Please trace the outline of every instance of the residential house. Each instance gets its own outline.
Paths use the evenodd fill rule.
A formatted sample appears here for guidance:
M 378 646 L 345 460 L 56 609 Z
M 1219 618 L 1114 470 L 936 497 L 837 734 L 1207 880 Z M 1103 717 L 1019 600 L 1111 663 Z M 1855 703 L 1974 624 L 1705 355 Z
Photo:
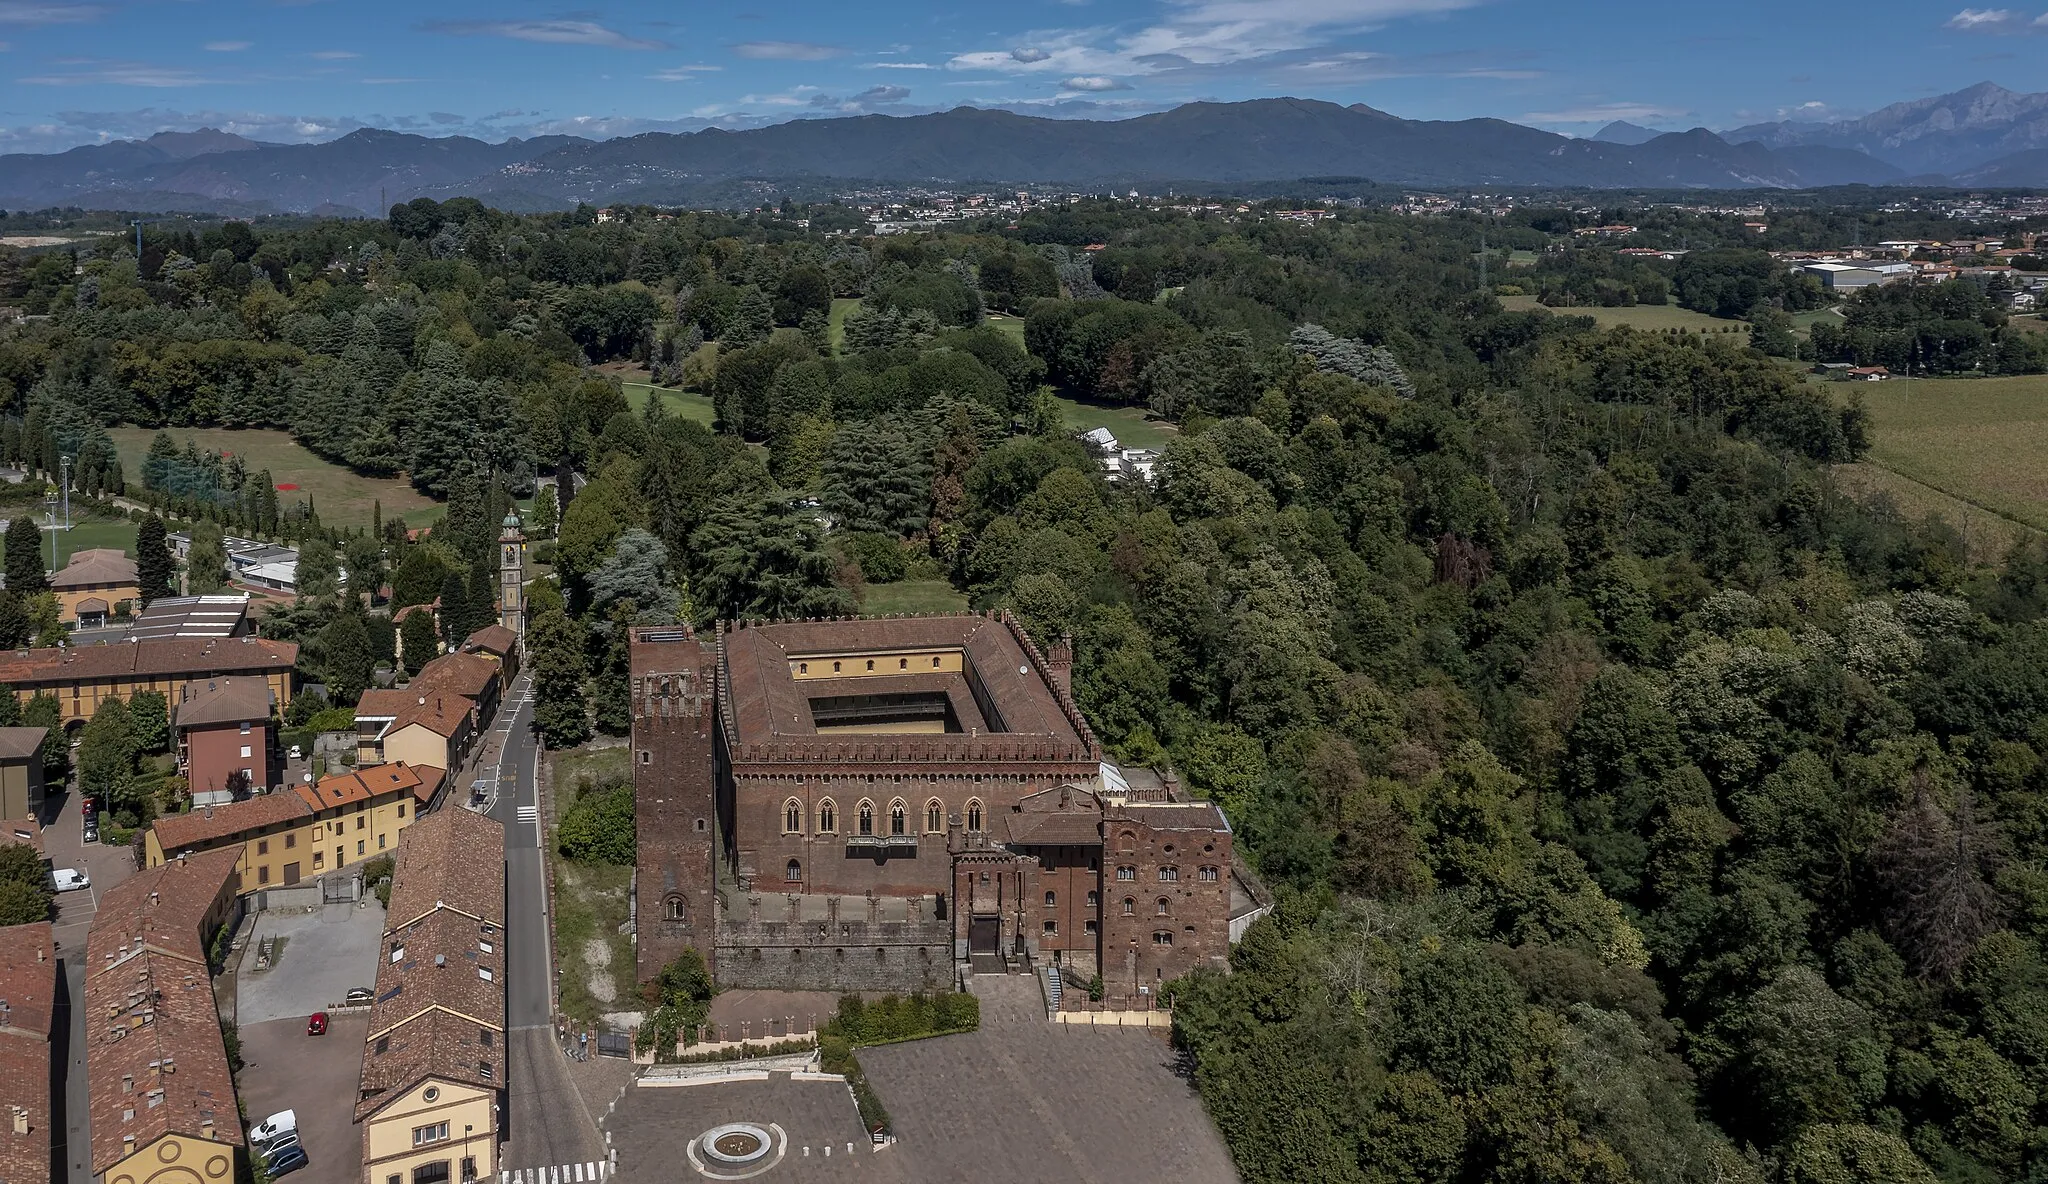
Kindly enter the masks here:
M 101 895 L 85 946 L 83 1016 L 92 1172 L 108 1184 L 229 1184 L 244 1137 L 210 973 L 209 952 L 215 934 L 238 918 L 236 854 L 218 850 L 144 869 Z
M 48 730 L 41 727 L 0 727 L 0 820 L 40 819 L 44 808 L 45 786 L 41 748 Z
M 504 672 L 499 661 L 479 653 L 459 652 L 440 656 L 427 663 L 404 688 L 368 690 L 359 698 L 355 714 L 358 730 L 358 764 L 365 767 L 393 760 L 451 770 L 460 769 L 474 742 L 495 716 Z
M 1847 372 L 1849 381 L 1884 381 L 1892 377 L 1890 371 L 1885 366 L 1871 366 L 1867 367 L 1853 367 Z
M 440 768 L 416 768 L 399 763 L 337 775 L 237 802 L 159 818 L 145 835 L 145 863 L 153 868 L 189 853 L 234 849 L 243 892 L 290 886 L 393 849 L 400 833 L 418 817 L 421 802 L 437 795 L 446 778 Z
M 493 624 L 473 632 L 461 647 L 461 652 L 481 656 L 497 662 L 500 668 L 499 686 L 506 687 L 517 677 L 519 656 L 518 651 L 518 635 L 510 628 L 501 624 Z
M 270 787 L 283 769 L 275 751 L 276 735 L 273 725 L 275 701 L 267 681 L 246 676 L 187 683 L 172 711 L 180 771 L 187 780 L 195 805 L 224 805 L 248 794 L 252 789 Z
M 229 676 L 256 677 L 268 681 L 280 711 L 290 705 L 298 644 L 246 636 L 229 639 L 180 638 L 75 647 L 45 648 L 0 652 L 0 683 L 10 687 L 25 705 L 38 692 L 54 695 L 66 728 L 86 722 L 106 698 L 130 699 L 138 690 L 154 690 L 177 702 L 187 682 Z
M 51 585 L 59 606 L 59 619 L 67 626 L 77 628 L 103 628 L 112 616 L 141 599 L 137 563 L 116 548 L 90 548 L 74 553 L 66 566 L 51 577 Z
M 362 1179 L 368 1184 L 496 1179 L 500 1171 L 498 1155 L 507 1076 L 504 932 L 505 888 L 503 824 L 470 810 L 439 810 L 407 831 L 396 858 L 354 1117 L 361 1128 Z
M 44 1184 L 64 1178 L 62 1163 L 57 1159 L 54 1135 L 52 1054 L 58 965 L 50 922 L 0 928 L 0 1109 L 0 1180 L 10 1184 Z

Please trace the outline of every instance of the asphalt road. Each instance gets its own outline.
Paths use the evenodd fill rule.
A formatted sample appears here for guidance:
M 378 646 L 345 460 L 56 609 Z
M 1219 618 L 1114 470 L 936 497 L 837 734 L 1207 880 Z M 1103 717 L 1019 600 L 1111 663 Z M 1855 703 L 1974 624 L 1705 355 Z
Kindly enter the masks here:
M 134 873 L 133 855 L 128 849 L 82 843 L 81 795 L 60 790 L 55 793 L 44 832 L 45 852 L 54 868 L 74 867 L 85 871 L 92 883 L 88 890 L 59 894 L 54 932 L 67 996 L 56 1017 L 63 1045 L 52 1053 L 62 1058 L 66 1066 L 60 1112 L 54 1117 L 62 1132 L 59 1149 L 69 1184 L 92 1184 L 89 1137 L 85 1055 L 85 1017 L 82 1003 L 85 972 L 85 951 L 90 924 L 102 894 Z
M 490 742 L 498 747 L 499 790 L 488 812 L 506 827 L 508 959 L 508 1053 L 510 1060 L 508 1140 L 503 1150 L 503 1168 L 542 1168 L 604 1159 L 604 1144 L 567 1071 L 566 1058 L 554 1039 L 552 1008 L 554 965 L 544 886 L 544 871 L 536 792 L 538 749 L 531 727 L 530 679 L 522 674 L 508 696 Z

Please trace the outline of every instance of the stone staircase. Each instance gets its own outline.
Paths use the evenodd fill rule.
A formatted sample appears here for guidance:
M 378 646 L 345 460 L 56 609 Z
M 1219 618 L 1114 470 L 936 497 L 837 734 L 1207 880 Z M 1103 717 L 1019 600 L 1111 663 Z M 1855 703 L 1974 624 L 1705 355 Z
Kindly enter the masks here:
M 1062 978 L 1060 969 L 1057 965 L 1047 966 L 1047 994 L 1049 1010 L 1055 1015 L 1061 1010 L 1062 984 Z

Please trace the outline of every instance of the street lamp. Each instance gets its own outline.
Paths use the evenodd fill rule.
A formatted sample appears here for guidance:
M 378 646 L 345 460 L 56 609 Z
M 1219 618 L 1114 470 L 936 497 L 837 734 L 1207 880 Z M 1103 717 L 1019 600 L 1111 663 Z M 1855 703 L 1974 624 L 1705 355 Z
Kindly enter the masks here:
M 463 1169 L 463 1177 L 465 1181 L 474 1180 L 476 1176 L 473 1163 L 469 1154 L 469 1144 L 473 1128 L 472 1124 L 465 1124 L 464 1130 L 465 1134 L 462 1163 Z

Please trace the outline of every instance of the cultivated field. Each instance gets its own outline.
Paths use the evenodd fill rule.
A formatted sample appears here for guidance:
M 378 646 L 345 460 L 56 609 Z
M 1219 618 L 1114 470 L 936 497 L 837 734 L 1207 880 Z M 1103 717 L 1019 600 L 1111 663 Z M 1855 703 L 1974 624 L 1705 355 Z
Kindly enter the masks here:
M 219 450 L 241 456 L 251 472 L 267 468 L 278 486 L 295 485 L 297 489 L 279 489 L 279 499 L 284 506 L 311 496 L 322 523 L 336 526 L 369 526 L 374 503 L 381 503 L 384 517 L 403 516 L 415 527 L 440 516 L 440 505 L 411 487 L 403 478 L 368 478 L 319 458 L 282 431 L 250 429 L 193 428 L 169 430 L 180 447 L 190 438 L 202 450 Z M 125 476 L 139 492 L 143 462 L 156 429 L 123 427 L 109 430 L 118 451 Z
M 2048 529 L 2048 375 L 1994 378 L 1902 379 L 1856 386 L 1875 419 L 1875 441 L 1869 459 L 1876 464 L 1948 496 L 2039 529 Z
M 1746 322 L 1717 318 L 1673 305 L 1642 305 L 1610 308 L 1593 306 L 1563 308 L 1542 306 L 1534 295 L 1500 296 L 1502 306 L 1512 311 L 1525 311 L 1544 308 L 1558 315 L 1589 316 L 1603 329 L 1626 324 L 1638 329 L 1661 332 L 1673 329 L 1707 333 L 1723 333 L 1732 329 L 1744 333 L 1749 329 Z
M 1838 466 L 1832 471 L 1841 491 L 1865 505 L 1884 498 L 1908 521 L 1918 522 L 1933 517 L 1941 519 L 1961 536 L 1971 564 L 1994 565 L 2003 562 L 2016 541 L 2040 539 L 2044 532 L 1949 495 L 1872 462 Z

